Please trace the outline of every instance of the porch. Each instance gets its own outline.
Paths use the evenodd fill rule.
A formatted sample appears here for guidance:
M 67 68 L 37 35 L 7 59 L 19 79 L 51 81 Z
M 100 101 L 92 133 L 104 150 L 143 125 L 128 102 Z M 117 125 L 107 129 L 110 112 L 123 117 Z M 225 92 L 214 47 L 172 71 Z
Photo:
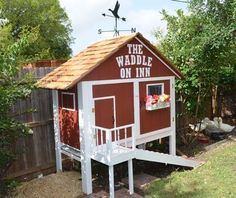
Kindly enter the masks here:
M 134 129 L 134 124 L 130 124 L 122 126 L 113 128 L 110 129 L 97 126 L 92 127 L 94 132 L 93 136 L 94 138 L 94 142 L 93 142 L 91 158 L 102 163 L 107 165 L 110 166 L 124 162 L 134 158 L 135 155 L 136 141 Z

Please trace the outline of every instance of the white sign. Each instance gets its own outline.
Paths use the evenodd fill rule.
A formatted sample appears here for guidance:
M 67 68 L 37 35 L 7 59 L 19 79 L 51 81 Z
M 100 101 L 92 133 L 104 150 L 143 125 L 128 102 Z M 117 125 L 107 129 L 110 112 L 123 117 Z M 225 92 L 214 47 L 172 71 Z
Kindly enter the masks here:
M 120 76 L 122 79 L 125 78 L 130 78 L 134 75 L 137 79 L 138 78 L 150 77 L 150 73 L 152 65 L 152 57 L 150 57 L 143 55 L 143 45 L 139 44 L 127 44 L 128 52 L 128 53 L 129 54 L 116 57 L 117 64 L 120 69 Z

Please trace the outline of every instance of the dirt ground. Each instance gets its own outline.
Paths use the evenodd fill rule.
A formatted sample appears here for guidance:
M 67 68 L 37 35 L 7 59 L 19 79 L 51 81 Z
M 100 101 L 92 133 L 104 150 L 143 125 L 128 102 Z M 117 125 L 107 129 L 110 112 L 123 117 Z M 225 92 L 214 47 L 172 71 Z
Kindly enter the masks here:
M 72 198 L 77 198 L 82 196 L 81 178 L 80 173 L 74 171 L 70 171 L 68 172 L 64 172 L 53 174 L 40 178 L 34 179 L 28 182 L 24 182 L 19 185 L 14 193 L 11 197 L 18 198 Z
M 75 198 L 84 197 L 82 192 L 81 181 L 81 177 L 79 172 L 71 171 L 66 172 L 58 173 L 42 177 L 43 178 L 34 179 L 28 182 L 24 182 L 20 184 L 17 188 L 15 192 L 11 197 L 18 198 L 59 198 L 57 197 L 64 198 Z M 201 161 L 206 161 L 216 150 L 221 149 L 228 146 L 232 144 L 236 144 L 236 139 L 235 137 L 232 139 L 228 139 L 220 142 L 216 144 L 210 145 L 205 150 L 198 154 L 195 158 Z

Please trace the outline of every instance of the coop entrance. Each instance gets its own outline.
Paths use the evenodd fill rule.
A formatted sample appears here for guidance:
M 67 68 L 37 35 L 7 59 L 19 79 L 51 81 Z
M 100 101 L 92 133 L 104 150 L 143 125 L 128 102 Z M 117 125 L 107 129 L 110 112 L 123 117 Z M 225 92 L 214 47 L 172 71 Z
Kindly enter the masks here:
M 116 118 L 115 101 L 115 97 L 113 96 L 107 96 L 109 97 L 104 97 L 94 98 L 95 106 L 95 125 L 101 127 L 108 128 L 112 128 L 116 127 Z

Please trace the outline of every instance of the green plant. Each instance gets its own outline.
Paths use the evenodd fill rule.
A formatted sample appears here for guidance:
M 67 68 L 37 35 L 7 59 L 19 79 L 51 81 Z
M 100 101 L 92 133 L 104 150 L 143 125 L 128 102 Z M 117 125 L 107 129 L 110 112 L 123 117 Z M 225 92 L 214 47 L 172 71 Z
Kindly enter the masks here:
M 169 15 L 164 9 L 162 12 L 163 18 L 167 23 L 167 34 L 163 35 L 158 31 L 156 32 L 156 36 L 159 41 L 158 47 L 181 71 L 185 77 L 185 79 L 176 81 L 176 90 L 179 97 L 178 99 L 182 101 L 188 114 L 196 118 L 201 118 L 206 113 L 207 107 L 212 101 L 212 104 L 216 104 L 217 97 L 218 93 L 229 88 L 236 82 L 236 28 L 235 24 L 236 16 L 236 4 L 235 0 L 229 0 L 225 1 L 215 0 L 206 1 L 202 0 L 191 0 L 189 7 L 189 14 L 184 14 L 183 10 L 178 10 L 175 16 Z M 217 106 L 212 105 L 212 114 L 217 114 Z
M 14 180 L 10 179 L 6 179 L 8 180 L 3 180 L 1 184 L 0 191 L 0 197 L 4 197 L 4 195 L 8 194 L 10 191 L 18 186 L 18 182 Z
M 12 0 L 8 1 L 4 0 L 0 0 L 0 19 L 6 19 L 7 23 L 12 25 L 11 34 L 14 39 L 18 39 L 23 29 L 27 27 L 28 31 L 32 31 L 32 29 L 37 28 L 38 32 L 37 44 L 30 43 L 26 48 L 21 52 L 29 57 L 33 55 L 37 54 L 40 59 L 53 59 L 68 58 L 71 54 L 71 50 L 70 45 L 73 40 L 71 36 L 72 31 L 70 21 L 64 9 L 60 5 L 59 0 L 42 0 L 38 1 L 34 0 Z
M 18 138 L 26 135 L 29 129 L 24 124 L 17 121 L 13 118 L 9 112 L 12 106 L 17 100 L 25 98 L 31 93 L 31 91 L 35 86 L 33 81 L 29 75 L 27 75 L 19 79 L 17 75 L 21 67 L 22 63 L 28 59 L 21 54 L 26 47 L 37 39 L 37 30 L 30 32 L 26 30 L 23 30 L 19 38 L 15 41 L 10 38 L 8 34 L 4 34 L 11 29 L 10 28 L 0 26 L 0 37 L 5 35 L 5 45 L 4 49 L 0 48 L 0 192 L 3 195 L 8 192 L 11 187 L 14 187 L 14 182 L 6 179 L 6 174 L 8 170 L 11 166 L 16 156 L 16 152 L 14 149 L 14 145 L 18 139 Z

